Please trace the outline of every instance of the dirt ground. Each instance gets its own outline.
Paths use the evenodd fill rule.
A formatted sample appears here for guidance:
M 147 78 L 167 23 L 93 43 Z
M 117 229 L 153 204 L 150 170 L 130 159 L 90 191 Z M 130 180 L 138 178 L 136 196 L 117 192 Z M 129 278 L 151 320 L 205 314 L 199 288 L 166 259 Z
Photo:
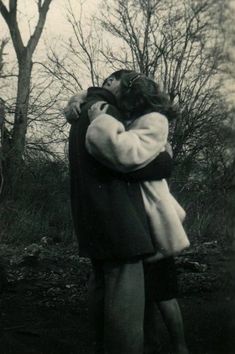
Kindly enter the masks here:
M 66 246 L 62 244 L 53 245 L 46 242 L 40 245 L 32 245 L 26 249 L 22 248 L 14 248 L 8 245 L 0 245 L 0 258 L 6 268 L 7 278 L 0 294 L 0 354 L 92 354 L 92 343 L 88 328 L 87 309 L 87 281 L 90 269 L 90 261 L 78 257 L 77 249 L 75 245 Z M 180 303 L 184 319 L 186 336 L 187 341 L 191 354 L 235 354 L 235 267 L 234 256 L 214 241 L 204 243 L 192 249 L 177 259 L 177 265 L 180 289 Z M 158 334 L 161 341 L 164 353 L 170 353 L 170 348 L 168 335 L 161 318 L 159 314 L 159 325 Z

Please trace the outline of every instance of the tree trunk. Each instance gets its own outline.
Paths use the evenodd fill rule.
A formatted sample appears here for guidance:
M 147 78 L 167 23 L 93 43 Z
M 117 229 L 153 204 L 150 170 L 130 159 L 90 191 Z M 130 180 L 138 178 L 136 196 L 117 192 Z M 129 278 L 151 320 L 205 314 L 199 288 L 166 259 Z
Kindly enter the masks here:
M 5 112 L 5 107 L 4 103 L 0 98 L 0 197 L 2 192 L 4 180 L 3 165 L 4 156 L 3 153 L 3 148 L 4 140 L 3 142 L 4 136 L 4 130 Z
M 15 116 L 13 132 L 12 140 L 12 144 L 14 148 L 13 156 L 11 156 L 11 159 L 17 161 L 21 161 L 24 152 L 25 144 L 25 140 L 27 129 L 27 115 L 29 103 L 30 86 L 32 66 L 32 60 L 27 60 L 27 56 L 24 56 L 19 66 L 18 86 L 17 91 L 17 96 Z
M 16 186 L 17 186 L 22 168 L 23 156 L 25 147 L 25 143 L 27 128 L 27 115 L 29 103 L 30 86 L 32 66 L 31 58 L 27 60 L 27 53 L 22 56 L 22 60 L 19 64 L 18 85 L 17 90 L 17 95 L 15 115 L 14 124 L 10 148 L 7 153 L 7 160 L 5 166 L 6 172 L 5 170 L 7 186 L 8 193 L 11 192 L 14 196 L 14 191 Z

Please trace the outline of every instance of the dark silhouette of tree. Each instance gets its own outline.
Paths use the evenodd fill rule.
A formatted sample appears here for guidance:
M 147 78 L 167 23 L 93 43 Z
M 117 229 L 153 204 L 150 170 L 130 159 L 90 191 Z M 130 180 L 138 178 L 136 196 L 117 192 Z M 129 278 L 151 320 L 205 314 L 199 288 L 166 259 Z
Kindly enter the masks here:
M 18 24 L 17 17 L 17 8 L 18 0 L 9 0 L 8 7 L 0 0 L 0 12 L 8 27 L 13 45 L 16 54 L 18 65 L 18 73 L 17 88 L 16 103 L 13 128 L 11 139 L 11 147 L 8 153 L 8 164 L 7 168 L 8 174 L 8 181 L 12 186 L 14 183 L 14 179 L 18 171 L 21 169 L 22 157 L 25 147 L 25 141 L 27 129 L 27 125 L 29 104 L 30 89 L 32 69 L 32 58 L 42 33 L 48 11 L 52 0 L 37 0 L 38 14 L 38 20 L 34 30 L 29 39 L 26 45 L 24 45 Z

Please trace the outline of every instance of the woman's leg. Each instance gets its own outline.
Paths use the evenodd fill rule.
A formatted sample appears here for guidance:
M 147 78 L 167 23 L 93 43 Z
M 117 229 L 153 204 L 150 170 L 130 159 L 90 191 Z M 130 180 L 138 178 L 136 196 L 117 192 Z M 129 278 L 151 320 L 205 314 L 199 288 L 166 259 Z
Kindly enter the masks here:
M 177 288 L 177 277 L 174 260 L 173 258 L 167 258 L 155 263 L 145 265 L 145 278 L 146 300 L 145 330 L 146 348 L 153 348 L 154 339 L 157 335 L 156 318 L 156 308 L 159 307 L 161 314 L 169 332 L 172 342 L 174 353 L 181 354 L 187 354 L 188 352 L 185 342 L 183 321 L 179 305 L 176 299 L 178 291 Z M 147 353 L 160 353 L 160 347 L 158 343 L 156 343 L 155 350 L 150 351 Z M 155 336 L 153 335 L 155 330 Z
M 167 300 L 158 302 L 158 306 L 162 315 L 164 321 L 166 325 L 171 338 L 171 341 L 173 349 L 173 353 L 176 354 L 188 354 L 188 351 L 185 340 L 184 329 L 183 321 L 181 311 L 178 302 L 176 298 L 174 298 Z

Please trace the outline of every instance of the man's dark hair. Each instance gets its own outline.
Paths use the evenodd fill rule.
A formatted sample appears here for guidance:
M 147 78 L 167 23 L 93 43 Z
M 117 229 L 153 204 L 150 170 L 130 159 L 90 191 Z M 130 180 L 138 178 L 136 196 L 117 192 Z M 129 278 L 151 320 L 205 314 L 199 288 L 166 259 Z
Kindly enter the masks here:
M 106 81 L 111 77 L 113 77 L 117 80 L 120 80 L 124 74 L 128 74 L 133 73 L 135 72 L 132 70 L 121 69 L 117 71 L 108 76 L 104 81 L 102 85 L 102 86 L 105 85 Z

